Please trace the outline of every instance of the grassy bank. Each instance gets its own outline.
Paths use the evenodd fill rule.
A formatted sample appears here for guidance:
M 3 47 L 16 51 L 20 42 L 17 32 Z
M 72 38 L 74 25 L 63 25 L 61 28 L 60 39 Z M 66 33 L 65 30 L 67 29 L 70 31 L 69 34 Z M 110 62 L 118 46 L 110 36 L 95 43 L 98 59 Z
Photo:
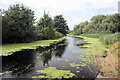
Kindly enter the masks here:
M 119 56 L 117 55 L 120 54 L 119 52 L 118 54 L 118 49 L 119 51 L 120 49 L 118 46 L 120 44 L 118 42 L 112 45 L 111 46 L 108 52 L 107 51 L 107 56 L 105 58 L 100 56 L 96 56 L 96 62 L 99 72 L 100 72 L 97 78 L 102 78 L 106 77 L 111 78 L 118 78 L 119 76 L 119 74 L 118 74 L 120 71 L 120 67 L 118 65 L 118 58 Z
M 60 38 L 52 40 L 44 40 L 36 41 L 29 43 L 18 43 L 10 44 L 6 44 L 2 45 L 2 54 L 1 52 L 0 56 L 6 56 L 10 55 L 14 52 L 19 51 L 23 49 L 35 49 L 39 46 L 49 46 L 51 43 L 58 42 L 66 38 L 67 37 L 63 37 L 61 38 Z M 1 46 L 0 45 L 0 47 L 1 47 Z
M 89 34 L 80 36 L 76 36 L 79 37 L 83 38 L 84 41 L 88 43 L 91 43 L 89 44 L 81 46 L 84 47 L 88 47 L 81 52 L 86 53 L 91 53 L 95 55 L 96 61 L 97 66 L 99 71 L 99 76 L 98 74 L 97 78 L 106 78 L 104 77 L 111 78 L 118 78 L 118 74 L 120 70 L 118 66 L 118 57 L 120 57 L 120 53 L 117 52 L 120 50 L 118 39 L 119 41 L 120 39 L 120 34 L 117 33 L 113 34 L 91 34 L 93 35 Z M 109 46 L 109 49 L 105 48 Z M 104 56 L 103 58 L 104 54 L 106 54 L 105 58 Z M 87 36 L 89 37 L 84 37 Z
M 93 37 L 94 38 L 98 38 L 104 43 L 108 45 L 110 45 L 116 42 L 117 42 L 120 37 L 120 33 L 109 34 L 107 33 L 108 34 L 102 33 L 97 33 L 95 34 L 82 34 L 82 36 Z
M 117 35 L 115 34 L 109 35 L 107 34 L 103 36 L 103 39 L 106 35 L 107 36 L 106 38 L 111 40 L 107 40 L 107 42 L 110 41 L 110 45 L 108 50 L 106 47 L 109 46 L 103 43 L 105 41 L 101 42 L 103 41 L 99 39 L 101 38 L 91 38 L 89 35 L 89 37 L 81 36 L 77 36 L 75 37 L 80 37 L 84 39 L 82 40 L 90 44 L 87 44 L 79 47 L 88 47 L 84 49 L 83 48 L 82 53 L 88 53 L 92 55 L 95 55 L 96 60 L 96 64 L 98 68 L 99 72 L 99 76 L 98 74 L 97 78 L 118 78 L 118 74 L 120 70 L 120 68 L 118 66 L 118 58 L 120 54 L 119 52 L 118 54 L 119 49 L 120 51 L 119 42 L 115 41 L 112 41 L 113 39 L 116 40 L 113 38 L 116 38 L 115 36 Z M 108 54 L 104 57 L 103 57 L 105 53 L 106 54 Z M 95 37 L 95 35 L 90 35 L 93 37 L 93 36 Z M 113 43 L 115 44 L 111 44 L 111 42 Z M 109 38 L 110 37 L 112 38 Z

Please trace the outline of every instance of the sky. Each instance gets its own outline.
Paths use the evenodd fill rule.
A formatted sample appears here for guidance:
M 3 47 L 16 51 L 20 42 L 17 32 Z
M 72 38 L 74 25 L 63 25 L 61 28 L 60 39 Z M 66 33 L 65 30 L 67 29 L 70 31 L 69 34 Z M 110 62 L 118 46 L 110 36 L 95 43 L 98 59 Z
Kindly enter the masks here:
M 31 9 L 35 11 L 35 17 L 37 22 L 43 15 L 43 13 L 44 9 L 47 14 L 49 11 L 49 15 L 53 18 L 52 19 L 57 15 L 58 15 L 62 14 L 65 19 L 66 20 L 68 25 L 71 31 L 73 28 L 73 27 L 81 22 L 88 21 L 90 21 L 91 17 L 95 16 L 96 15 L 105 14 L 103 15 L 108 15 L 116 13 L 118 13 L 118 3 L 120 0 L 0 0 L 0 9 L 4 9 L 7 10 L 9 6 L 17 3 L 23 3 L 26 7 L 30 7 Z

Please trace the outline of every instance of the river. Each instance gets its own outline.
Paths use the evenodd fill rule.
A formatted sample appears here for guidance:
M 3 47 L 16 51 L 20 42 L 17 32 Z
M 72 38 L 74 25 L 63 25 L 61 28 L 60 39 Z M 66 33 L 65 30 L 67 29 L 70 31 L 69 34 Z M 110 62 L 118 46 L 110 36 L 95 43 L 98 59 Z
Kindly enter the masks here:
M 94 61 L 94 57 L 90 56 L 87 54 L 82 54 L 80 51 L 84 49 L 84 47 L 76 46 L 84 41 L 82 39 L 76 38 L 68 37 L 60 43 L 51 47 L 40 47 L 34 50 L 24 50 L 16 52 L 11 55 L 7 56 L 3 56 L 2 59 L 2 69 L 3 73 L 2 78 L 32 78 L 33 76 L 37 76 L 41 75 L 36 72 L 39 70 L 43 70 L 49 67 L 54 67 L 58 70 L 63 70 L 61 71 L 68 70 L 72 73 L 76 75 L 77 76 L 72 76 L 75 78 L 95 78 L 97 73 L 97 70 Z

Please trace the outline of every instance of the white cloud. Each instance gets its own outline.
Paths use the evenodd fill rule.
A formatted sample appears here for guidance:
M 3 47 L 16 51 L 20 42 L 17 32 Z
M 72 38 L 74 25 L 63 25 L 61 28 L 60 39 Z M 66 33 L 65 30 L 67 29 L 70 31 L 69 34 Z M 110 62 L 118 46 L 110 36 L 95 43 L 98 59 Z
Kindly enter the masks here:
M 119 0 L 0 0 L 0 8 L 7 9 L 10 4 L 21 3 L 26 4 L 24 5 L 28 6 L 34 10 L 36 15 L 34 15 L 38 18 L 40 18 L 42 16 L 43 12 L 43 10 L 49 11 L 51 16 L 53 17 L 54 16 L 58 14 L 63 14 L 64 16 L 64 13 L 69 13 L 69 14 L 74 11 L 88 12 L 86 11 L 89 9 L 94 9 L 109 8 L 115 8 L 117 11 L 117 4 Z M 76 20 L 74 17 L 65 15 L 65 16 L 68 21 L 68 24 L 71 26 L 75 25 L 76 22 L 78 22 L 78 20 L 81 21 L 83 21 L 78 19 Z M 68 20 L 69 19 L 71 19 L 72 17 L 72 20 Z M 114 12 L 116 12 L 115 10 Z
M 104 8 L 115 7 L 117 6 L 116 3 L 117 2 L 120 0 L 8 0 L 10 1 L 6 0 L 1 0 L 0 3 L 1 4 L 8 4 L 6 5 L 17 3 L 15 2 L 19 2 L 24 3 L 24 4 L 36 9 L 46 8 L 51 9 L 59 10 L 64 11 L 68 11 L 79 10 L 84 11 L 88 8 Z

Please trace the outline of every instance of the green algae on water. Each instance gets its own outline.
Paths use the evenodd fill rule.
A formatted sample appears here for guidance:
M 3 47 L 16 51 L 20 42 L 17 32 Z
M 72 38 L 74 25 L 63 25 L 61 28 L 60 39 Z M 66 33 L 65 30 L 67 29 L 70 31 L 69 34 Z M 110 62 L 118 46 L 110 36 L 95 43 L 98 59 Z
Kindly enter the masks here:
M 64 65 L 63 67 L 65 67 Z
M 105 54 L 103 53 L 109 49 L 105 48 L 108 46 L 106 45 L 99 40 L 100 39 L 87 37 L 81 36 L 77 36 L 83 38 L 84 40 L 84 42 L 89 43 L 91 44 L 84 45 L 81 47 L 88 47 L 84 49 L 80 52 L 83 53 L 84 53 L 87 54 L 85 53 L 95 55 L 100 55 L 100 56 Z
M 79 69 L 79 67 L 76 67 L 76 69 Z
M 61 80 L 62 77 L 67 78 L 72 78 L 74 76 L 78 77 L 75 75 L 75 74 L 70 72 L 70 70 L 59 70 L 55 68 L 57 67 L 47 67 L 49 68 L 45 68 L 44 70 L 37 70 L 37 74 L 38 72 L 39 76 L 34 76 L 31 78 L 60 78 Z
M 71 68 L 72 67 L 76 67 L 78 69 L 81 65 L 82 67 L 88 65 L 85 63 L 80 64 L 70 63 Z
M 80 64 L 70 63 L 71 68 L 72 67 L 76 67 L 80 66 Z
M 76 71 L 78 73 L 81 71 Z
M 62 37 L 62 38 L 51 40 L 44 40 L 36 41 L 29 43 L 19 43 L 7 44 L 3 44 L 2 47 L 2 53 L 0 53 L 0 56 L 6 56 L 10 55 L 15 52 L 20 51 L 23 49 L 35 49 L 39 46 L 43 46 L 41 47 L 46 46 L 50 46 L 51 43 L 56 43 L 60 41 L 61 41 L 67 37 Z M 0 47 L 1 47 L 1 46 L 0 45 Z
M 7 72 L 0 73 L 0 76 L 4 74 L 11 73 L 13 71 L 5 71 Z
M 66 59 L 65 59 L 65 61 L 70 61 Z
M 0 75 L 3 75 L 5 73 L 0 73 Z
M 59 59 L 57 60 L 61 60 L 63 59 Z

